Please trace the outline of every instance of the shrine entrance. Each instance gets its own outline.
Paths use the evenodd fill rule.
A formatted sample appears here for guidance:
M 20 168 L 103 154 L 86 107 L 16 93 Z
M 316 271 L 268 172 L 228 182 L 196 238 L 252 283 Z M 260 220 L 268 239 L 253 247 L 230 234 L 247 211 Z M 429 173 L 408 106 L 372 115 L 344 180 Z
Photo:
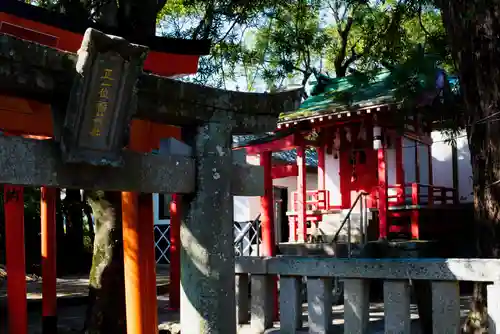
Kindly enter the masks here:
M 7 53 L 0 53 L 0 67 L 5 66 L 16 70 L 0 71 L 0 93 L 31 99 L 44 105 L 54 115 L 53 134 L 41 140 L 17 136 L 0 136 L 0 183 L 5 184 L 5 201 L 8 284 L 8 324 L 10 334 L 27 334 L 26 286 L 24 262 L 23 219 L 23 186 L 42 186 L 42 236 L 45 333 L 53 333 L 57 324 L 55 285 L 54 189 L 61 188 L 113 191 L 121 198 L 125 273 L 126 319 L 127 334 L 151 334 L 157 331 L 154 240 L 152 193 L 173 194 L 171 208 L 171 254 L 172 286 L 171 301 L 180 304 L 182 334 L 234 333 L 236 329 L 233 229 L 233 196 L 260 196 L 264 195 L 263 167 L 232 162 L 232 133 L 261 133 L 275 129 L 278 114 L 298 106 L 303 91 L 297 90 L 273 94 L 249 94 L 219 90 L 143 73 L 143 63 L 148 51 L 146 47 L 132 44 L 125 40 L 112 37 L 93 29 L 87 29 L 78 56 L 6 35 L 1 36 Z M 151 138 L 151 123 L 182 127 L 181 138 L 188 150 L 174 145 L 167 146 L 165 154 L 153 154 L 146 140 Z M 144 138 L 139 143 L 133 138 Z
M 341 169 L 343 172 L 341 176 L 341 185 L 342 207 L 345 209 L 349 209 L 360 192 L 373 193 L 378 185 L 377 160 L 377 151 L 371 148 L 367 148 L 365 149 L 358 149 L 340 152 Z

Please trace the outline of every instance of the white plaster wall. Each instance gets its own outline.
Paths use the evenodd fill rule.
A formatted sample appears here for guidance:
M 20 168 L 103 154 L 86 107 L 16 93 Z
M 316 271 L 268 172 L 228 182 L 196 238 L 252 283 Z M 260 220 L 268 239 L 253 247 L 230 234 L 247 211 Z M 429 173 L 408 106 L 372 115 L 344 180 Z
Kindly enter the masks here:
M 404 179 L 405 183 L 411 183 L 416 181 L 415 160 L 415 145 L 416 145 L 415 141 L 407 138 L 403 138 L 402 144 L 403 148 L 402 147 L 403 159 Z
M 330 205 L 341 205 L 340 186 L 340 180 L 339 159 L 335 159 L 334 156 L 335 155 L 327 154 L 325 156 L 325 175 L 326 173 L 325 184 L 326 190 L 330 191 Z
M 419 162 L 419 171 L 420 177 L 419 182 L 422 184 L 429 184 L 430 182 L 429 175 L 429 165 L 428 146 L 424 144 L 419 144 L 417 147 L 417 151 Z M 424 187 L 420 189 L 422 195 L 426 196 L 429 192 L 429 188 Z
M 416 182 L 415 158 L 415 148 L 416 142 L 413 140 L 407 138 L 403 138 L 402 145 L 403 162 L 404 176 L 404 182 L 405 184 L 409 183 Z M 411 193 L 411 187 L 405 187 L 405 193 Z
M 387 181 L 389 186 L 391 185 L 395 185 L 396 183 L 396 150 L 393 148 L 391 148 L 386 150 L 386 167 L 388 171 L 388 179 Z M 396 194 L 396 190 L 393 188 L 389 188 L 388 191 L 388 195 L 391 196 Z M 387 201 L 391 202 L 395 202 L 397 198 L 391 198 Z
M 452 154 L 451 145 L 445 142 L 446 136 L 439 131 L 435 131 L 431 134 L 434 142 L 432 146 L 433 172 L 433 184 L 448 187 L 453 187 L 452 158 Z M 458 162 L 459 188 L 459 194 L 460 202 L 466 203 L 473 201 L 472 190 L 472 167 L 470 161 L 470 153 L 465 130 L 459 134 L 457 140 Z
M 288 210 L 291 210 L 293 205 L 292 200 L 292 193 L 297 190 L 297 177 L 293 176 L 291 177 L 287 177 L 273 180 L 273 185 L 276 186 L 287 188 L 288 196 Z M 308 173 L 306 177 L 306 190 L 317 190 L 317 174 Z

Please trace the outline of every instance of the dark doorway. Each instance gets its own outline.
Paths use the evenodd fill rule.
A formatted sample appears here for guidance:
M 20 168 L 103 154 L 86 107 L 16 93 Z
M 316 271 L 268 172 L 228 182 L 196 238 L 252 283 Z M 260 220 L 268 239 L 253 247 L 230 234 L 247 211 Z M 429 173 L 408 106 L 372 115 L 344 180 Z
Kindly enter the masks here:
M 288 242 L 289 237 L 288 218 L 286 214 L 288 206 L 288 192 L 287 188 L 279 187 L 274 187 L 275 214 L 275 222 L 276 242 L 279 243 L 284 242 Z

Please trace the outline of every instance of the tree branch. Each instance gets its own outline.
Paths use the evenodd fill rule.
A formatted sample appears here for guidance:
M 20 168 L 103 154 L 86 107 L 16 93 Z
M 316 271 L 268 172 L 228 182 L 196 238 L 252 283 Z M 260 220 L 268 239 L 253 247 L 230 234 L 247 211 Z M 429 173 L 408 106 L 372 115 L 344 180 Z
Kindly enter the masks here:
M 427 41 L 427 37 L 431 35 L 430 34 L 425 27 L 422 20 L 422 6 L 420 3 L 418 13 L 419 24 L 422 30 L 426 36 L 425 40 L 426 39 Z
M 344 29 L 339 29 L 339 33 L 341 41 L 341 46 L 339 51 L 335 59 L 334 63 L 335 69 L 337 73 L 338 76 L 344 76 L 345 74 L 346 73 L 342 74 L 342 70 L 343 64 L 347 54 L 347 48 L 349 33 L 352 27 L 354 20 L 352 16 L 350 16 L 347 20 L 347 21 L 346 25 Z

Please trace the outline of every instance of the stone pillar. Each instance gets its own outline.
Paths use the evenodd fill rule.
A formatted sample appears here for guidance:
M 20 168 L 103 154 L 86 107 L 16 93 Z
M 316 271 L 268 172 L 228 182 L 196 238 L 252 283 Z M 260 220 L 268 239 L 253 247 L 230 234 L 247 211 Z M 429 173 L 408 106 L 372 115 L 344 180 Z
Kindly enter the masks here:
M 230 131 L 227 124 L 211 122 L 196 128 L 184 129 L 183 139 L 193 147 L 196 164 L 196 192 L 182 197 L 185 216 L 181 225 L 180 237 L 181 241 L 181 303 L 180 308 L 182 334 L 202 334 L 207 333 L 232 334 L 236 331 L 235 274 L 233 238 L 233 202 L 231 192 L 232 156 Z
M 361 279 L 346 279 L 344 282 L 344 334 L 358 334 L 366 333 L 368 327 L 369 317 L 369 281 Z
M 280 276 L 280 292 L 279 296 L 280 306 L 280 333 L 287 334 L 292 334 L 296 333 L 296 330 L 302 328 L 302 296 L 301 292 L 302 282 L 302 277 L 290 276 Z
M 249 291 L 249 274 L 237 274 L 235 277 L 236 291 L 237 323 L 242 324 L 247 323 L 250 319 L 250 312 L 249 308 L 250 304 Z
M 431 286 L 432 290 L 432 311 L 433 333 L 453 334 L 460 333 L 461 329 L 460 312 L 460 301 L 459 284 L 455 281 L 434 281 Z
M 332 278 L 319 278 L 307 277 L 307 284 L 308 306 L 308 314 L 309 334 L 326 334 L 331 332 L 332 322 Z
M 404 333 L 411 333 L 410 302 L 410 287 L 408 281 L 384 281 L 384 292 L 385 326 L 385 333 L 391 334 Z
M 272 327 L 274 315 L 274 295 L 271 293 L 274 291 L 275 281 L 275 276 L 267 275 L 263 275 L 251 274 L 251 329 L 256 333 L 264 333 L 265 330 Z

